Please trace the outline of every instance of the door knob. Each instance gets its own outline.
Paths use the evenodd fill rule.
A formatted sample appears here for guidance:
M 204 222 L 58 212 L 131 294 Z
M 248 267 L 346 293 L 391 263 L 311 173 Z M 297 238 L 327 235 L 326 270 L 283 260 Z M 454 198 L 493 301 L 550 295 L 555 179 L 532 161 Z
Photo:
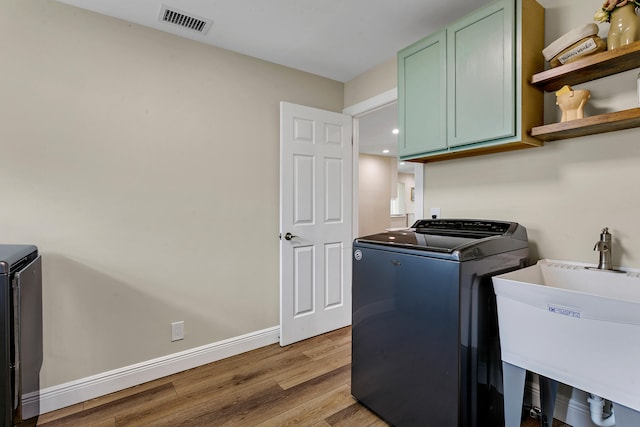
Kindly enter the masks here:
M 293 240 L 291 239 L 295 238 L 299 236 L 294 235 L 289 232 L 287 232 L 284 237 L 286 241 Z

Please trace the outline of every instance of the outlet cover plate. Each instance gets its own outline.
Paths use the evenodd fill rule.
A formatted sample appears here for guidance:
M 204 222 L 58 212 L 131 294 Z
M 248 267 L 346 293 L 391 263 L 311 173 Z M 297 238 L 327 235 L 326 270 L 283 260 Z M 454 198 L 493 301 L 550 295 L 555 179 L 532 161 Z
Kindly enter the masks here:
M 175 322 L 171 323 L 171 342 L 176 341 L 184 339 L 184 321 L 177 321 L 179 322 Z

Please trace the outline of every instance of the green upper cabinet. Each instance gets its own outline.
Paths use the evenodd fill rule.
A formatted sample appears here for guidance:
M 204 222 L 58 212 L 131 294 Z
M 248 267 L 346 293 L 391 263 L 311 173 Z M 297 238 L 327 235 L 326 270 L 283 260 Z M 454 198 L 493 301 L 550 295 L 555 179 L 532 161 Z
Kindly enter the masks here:
M 399 156 L 409 156 L 447 148 L 446 132 L 446 32 L 442 31 L 424 39 L 401 51 L 398 64 L 398 75 L 401 82 L 399 86 L 401 92 L 398 112 L 400 120 L 399 127 L 405 131 L 398 135 L 398 148 Z
M 398 53 L 399 133 L 399 155 L 402 159 L 428 162 L 543 145 L 540 141 L 529 136 L 526 130 L 543 123 L 543 92 L 528 83 L 529 76 L 543 68 L 544 9 L 534 0 L 499 0 L 484 7 L 447 27 L 442 31 L 417 42 Z
M 515 81 L 513 2 L 509 1 L 501 1 L 485 8 L 450 26 L 447 30 L 449 46 L 447 58 L 448 82 L 448 112 L 449 146 L 456 146 L 514 136 L 515 132 Z

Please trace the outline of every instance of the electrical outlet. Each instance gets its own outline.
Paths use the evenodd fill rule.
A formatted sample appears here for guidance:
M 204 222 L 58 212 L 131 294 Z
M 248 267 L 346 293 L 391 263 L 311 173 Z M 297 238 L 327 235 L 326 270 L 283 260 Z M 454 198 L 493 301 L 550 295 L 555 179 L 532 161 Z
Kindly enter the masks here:
M 433 219 L 440 218 L 441 214 L 440 208 L 438 207 L 432 207 L 430 210 L 431 218 Z
M 179 322 L 175 322 L 171 323 L 171 342 L 176 341 L 184 339 L 184 321 L 177 321 Z

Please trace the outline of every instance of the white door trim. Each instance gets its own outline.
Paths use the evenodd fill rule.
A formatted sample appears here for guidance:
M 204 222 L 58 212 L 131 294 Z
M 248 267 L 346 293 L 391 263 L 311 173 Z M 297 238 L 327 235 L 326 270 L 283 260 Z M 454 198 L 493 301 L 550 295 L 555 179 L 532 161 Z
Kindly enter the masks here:
M 355 117 L 382 107 L 398 100 L 396 87 L 385 92 L 343 109 L 343 113 Z

